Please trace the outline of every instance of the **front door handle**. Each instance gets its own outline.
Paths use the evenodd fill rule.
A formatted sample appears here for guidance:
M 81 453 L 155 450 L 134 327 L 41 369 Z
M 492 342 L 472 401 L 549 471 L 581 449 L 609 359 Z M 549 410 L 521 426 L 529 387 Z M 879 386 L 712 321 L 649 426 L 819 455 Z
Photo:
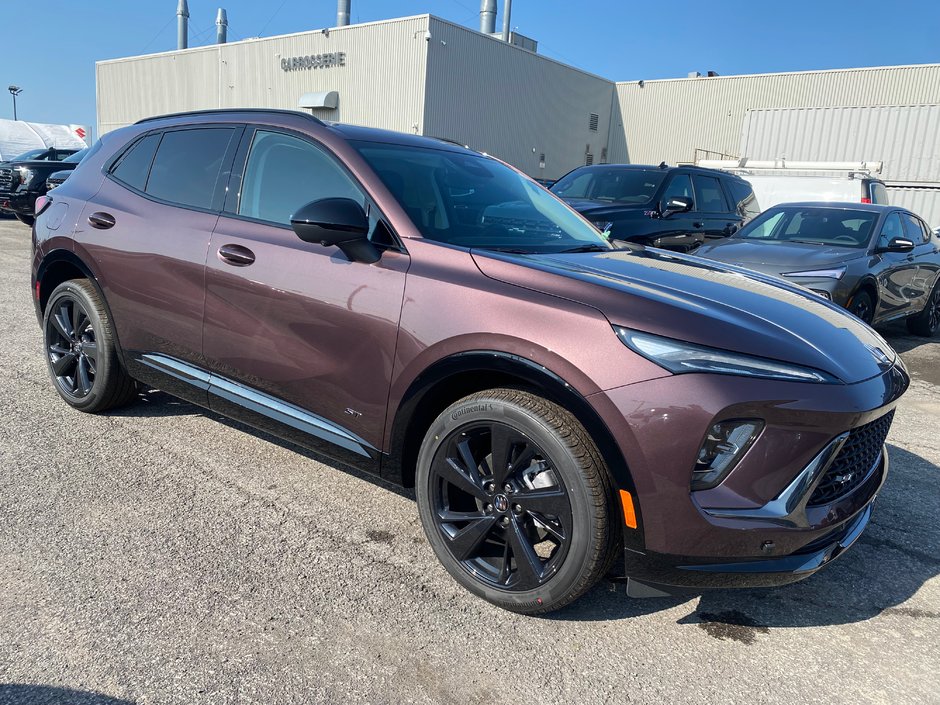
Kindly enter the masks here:
M 114 217 L 111 214 L 103 212 L 95 212 L 88 216 L 88 222 L 93 228 L 100 229 L 108 229 L 114 226 L 116 222 Z
M 255 255 L 250 249 L 236 244 L 228 244 L 220 247 L 218 251 L 218 256 L 220 260 L 227 264 L 234 266 L 248 266 L 255 262 Z

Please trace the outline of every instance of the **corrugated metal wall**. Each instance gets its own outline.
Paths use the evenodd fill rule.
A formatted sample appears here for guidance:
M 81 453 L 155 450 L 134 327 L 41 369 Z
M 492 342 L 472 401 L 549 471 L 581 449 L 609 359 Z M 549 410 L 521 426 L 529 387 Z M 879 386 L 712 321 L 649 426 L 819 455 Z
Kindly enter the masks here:
M 600 163 L 608 144 L 613 86 L 612 82 L 507 44 L 469 29 L 432 17 L 425 110 L 425 134 L 449 138 L 504 159 L 532 176 L 543 178 L 556 178 L 585 162 L 586 153 L 592 154 L 595 163 Z M 591 113 L 598 115 L 597 131 L 590 130 Z M 546 166 L 540 169 L 540 158 L 544 153 Z
M 641 87 L 636 81 L 617 84 L 612 117 L 610 160 L 636 163 L 689 162 L 694 160 L 696 147 L 739 156 L 743 120 L 748 110 L 775 108 L 854 106 L 863 105 L 912 105 L 936 103 L 940 94 L 940 65 L 904 66 L 781 74 L 645 81 Z
M 921 216 L 933 228 L 940 227 L 940 186 L 933 188 L 917 188 L 895 187 L 887 187 L 889 202 L 894 205 L 905 207 Z
M 940 182 L 940 105 L 919 105 L 757 110 L 749 111 L 745 117 L 739 155 L 757 159 L 775 159 L 779 157 L 796 160 L 837 161 L 884 161 L 884 168 L 880 178 L 891 181 L 920 182 Z M 940 100 L 940 93 L 934 98 Z
M 320 118 L 415 133 L 422 131 L 428 43 L 425 39 L 429 16 L 420 16 L 256 40 L 252 40 L 97 63 L 99 135 L 151 115 L 188 110 L 233 107 L 266 107 L 295 109 L 303 93 L 333 90 L 339 91 L 339 108 L 316 112 Z M 346 52 L 345 66 L 283 71 L 280 59 L 327 53 Z

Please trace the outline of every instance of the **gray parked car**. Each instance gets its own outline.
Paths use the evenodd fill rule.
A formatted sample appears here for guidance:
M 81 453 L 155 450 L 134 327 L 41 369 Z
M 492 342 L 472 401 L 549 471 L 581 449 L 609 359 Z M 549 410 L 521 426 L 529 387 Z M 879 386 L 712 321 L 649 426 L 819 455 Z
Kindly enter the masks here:
M 875 204 L 795 203 L 780 205 L 767 210 L 730 238 L 700 247 L 696 255 L 783 277 L 808 288 L 850 311 L 871 325 L 906 317 L 910 332 L 931 337 L 940 325 L 940 288 L 936 285 L 940 272 L 940 238 L 916 215 L 902 208 Z

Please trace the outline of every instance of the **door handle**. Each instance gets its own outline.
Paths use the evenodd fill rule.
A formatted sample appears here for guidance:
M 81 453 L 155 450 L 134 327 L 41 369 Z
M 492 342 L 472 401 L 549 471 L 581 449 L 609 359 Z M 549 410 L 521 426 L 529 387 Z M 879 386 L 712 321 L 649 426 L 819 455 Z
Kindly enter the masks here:
M 218 251 L 218 256 L 220 260 L 227 264 L 234 266 L 248 266 L 255 262 L 255 254 L 249 249 L 240 245 L 228 244 L 220 247 Z
M 116 222 L 114 217 L 111 214 L 103 212 L 95 212 L 88 216 L 88 222 L 93 228 L 100 229 L 108 229 L 114 226 Z
M 704 223 L 699 221 L 696 221 L 692 223 L 693 227 L 698 228 L 702 228 L 704 225 Z

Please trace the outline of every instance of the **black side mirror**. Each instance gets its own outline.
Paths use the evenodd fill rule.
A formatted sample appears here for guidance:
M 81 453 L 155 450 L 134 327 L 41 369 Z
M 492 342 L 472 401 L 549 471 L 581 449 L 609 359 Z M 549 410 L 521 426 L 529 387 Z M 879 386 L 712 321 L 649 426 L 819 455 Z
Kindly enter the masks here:
M 360 204 L 348 198 L 328 198 L 311 202 L 303 206 L 291 216 L 291 225 L 298 237 L 305 242 L 318 243 L 324 246 L 337 246 L 350 260 L 370 264 L 380 260 L 381 253 L 368 239 L 369 225 L 368 217 Z
M 691 210 L 693 206 L 693 202 L 691 198 L 682 196 L 676 196 L 668 199 L 663 203 L 660 209 L 660 217 L 666 218 L 675 214 L 680 213 L 687 212 Z
M 885 246 L 876 248 L 875 253 L 894 252 L 902 253 L 912 251 L 915 246 L 914 242 L 908 239 L 895 237 Z

